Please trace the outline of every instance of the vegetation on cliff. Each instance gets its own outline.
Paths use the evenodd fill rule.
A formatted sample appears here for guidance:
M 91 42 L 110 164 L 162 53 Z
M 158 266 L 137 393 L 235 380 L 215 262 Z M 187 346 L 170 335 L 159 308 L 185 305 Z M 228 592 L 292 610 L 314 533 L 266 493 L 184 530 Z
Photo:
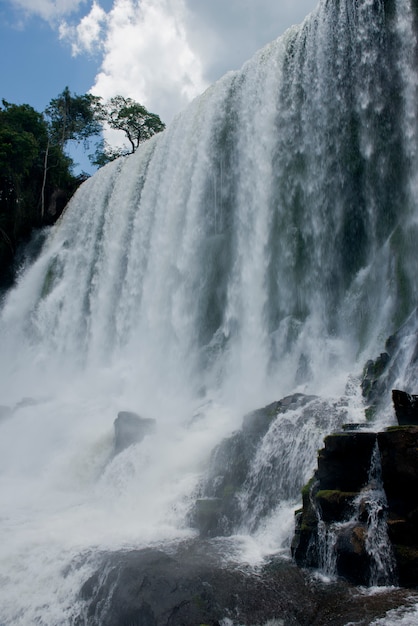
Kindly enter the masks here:
M 128 98 L 117 96 L 103 103 L 101 99 L 90 94 L 74 95 L 66 86 L 62 93 L 52 100 L 44 112 L 40 113 L 28 104 L 12 104 L 3 99 L 0 108 L 0 288 L 8 285 L 12 278 L 12 267 L 19 245 L 27 240 L 34 229 L 41 228 L 55 222 L 76 189 L 87 176 L 84 172 L 78 175 L 74 173 L 74 163 L 68 152 L 70 142 L 82 143 L 87 151 L 92 140 L 96 147 L 95 153 L 89 157 L 93 165 L 100 166 L 117 157 L 135 151 L 140 143 L 166 127 L 157 115 L 150 113 L 141 105 Z M 122 131 L 129 142 L 129 148 L 113 149 L 103 142 L 101 135 L 104 126 Z

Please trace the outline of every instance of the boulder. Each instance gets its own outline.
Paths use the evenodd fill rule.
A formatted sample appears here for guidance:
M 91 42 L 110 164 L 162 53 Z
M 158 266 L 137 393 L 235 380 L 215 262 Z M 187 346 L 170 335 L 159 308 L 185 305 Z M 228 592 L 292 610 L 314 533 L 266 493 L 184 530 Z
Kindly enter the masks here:
M 360 585 L 366 585 L 369 583 L 370 571 L 370 557 L 367 552 L 366 546 L 367 534 L 367 526 L 354 521 L 344 526 L 339 530 L 335 546 L 336 555 L 336 566 L 337 574 L 353 584 Z
M 245 624 L 285 624 L 289 626 L 344 626 L 348 623 L 357 623 L 360 615 L 364 624 L 369 624 L 379 617 L 383 617 L 388 610 L 402 605 L 406 598 L 414 595 L 411 590 L 388 589 L 379 594 L 368 595 L 357 591 L 343 580 L 328 584 L 314 579 L 286 559 L 274 558 L 255 568 L 236 563 L 228 556 L 234 552 L 234 545 L 225 540 L 201 540 L 195 539 L 171 546 L 91 555 L 93 575 L 83 583 L 80 593 L 79 614 L 72 619 L 74 626 L 196 626 L 241 626 Z
M 325 438 L 325 446 L 318 454 L 318 468 L 313 478 L 302 492 L 303 508 L 297 515 L 292 550 L 297 565 L 318 568 L 322 562 L 320 557 L 324 548 L 324 537 L 333 537 L 334 566 L 336 573 L 354 584 L 365 585 L 372 581 L 376 584 L 391 584 L 397 578 L 401 585 L 418 586 L 418 426 L 396 426 L 377 433 L 370 433 L 358 431 L 335 433 Z M 373 475 L 370 471 L 376 440 L 380 456 L 380 472 L 375 468 Z M 373 546 L 377 535 L 385 548 Z M 376 550 L 380 553 L 377 559 Z
M 399 425 L 403 426 L 410 425 L 418 425 L 418 396 L 409 394 L 404 391 L 394 389 L 392 392 L 392 398 L 397 419 Z
M 132 444 L 138 443 L 143 440 L 146 435 L 154 432 L 156 425 L 155 420 L 150 418 L 144 418 L 133 412 L 123 411 L 118 413 L 118 417 L 114 420 L 114 455 L 118 454 Z
M 378 443 L 381 457 L 382 479 L 390 510 L 394 514 L 399 515 L 403 518 L 409 514 L 418 507 L 418 426 L 391 427 L 378 433 Z
M 376 433 L 370 432 L 352 431 L 354 432 L 340 432 L 327 436 L 324 441 L 324 448 L 319 451 L 317 477 L 320 483 L 320 490 L 338 490 L 344 492 L 359 492 L 367 483 L 371 456 L 376 440 Z

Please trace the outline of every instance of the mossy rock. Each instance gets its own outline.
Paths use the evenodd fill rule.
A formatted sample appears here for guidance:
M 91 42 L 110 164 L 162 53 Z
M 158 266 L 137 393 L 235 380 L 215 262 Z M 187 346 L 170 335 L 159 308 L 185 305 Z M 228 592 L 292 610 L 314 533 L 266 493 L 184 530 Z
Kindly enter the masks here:
M 345 521 L 352 510 L 353 502 L 358 493 L 359 492 L 345 492 L 338 490 L 321 490 L 316 493 L 315 499 L 321 511 L 321 517 L 323 521 L 328 523 Z

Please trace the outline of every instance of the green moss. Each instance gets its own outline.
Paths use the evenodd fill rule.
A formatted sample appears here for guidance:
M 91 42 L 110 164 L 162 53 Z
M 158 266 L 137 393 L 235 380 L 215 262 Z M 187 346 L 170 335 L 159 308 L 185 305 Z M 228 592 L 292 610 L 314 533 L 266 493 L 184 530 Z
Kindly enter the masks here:
M 365 408 L 365 413 L 366 421 L 368 422 L 372 422 L 374 419 L 376 415 L 377 410 L 376 406 L 372 405 L 370 406 Z
M 303 499 L 304 499 L 309 496 L 310 491 L 315 481 L 315 476 L 314 476 L 302 487 L 301 494 Z
M 321 490 L 316 493 L 316 498 L 319 499 L 329 499 L 327 500 L 346 498 L 352 498 L 357 496 L 359 492 L 346 492 L 339 490 L 333 490 L 330 489 L 326 490 Z

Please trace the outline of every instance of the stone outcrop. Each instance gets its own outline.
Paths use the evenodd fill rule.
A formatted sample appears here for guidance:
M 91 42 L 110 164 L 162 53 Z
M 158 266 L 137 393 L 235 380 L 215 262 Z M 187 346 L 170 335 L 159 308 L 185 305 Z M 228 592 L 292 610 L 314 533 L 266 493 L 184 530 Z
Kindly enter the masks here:
M 197 539 L 181 543 L 164 550 L 155 548 L 103 554 L 100 560 L 94 557 L 97 570 L 83 585 L 80 595 L 81 607 L 79 617 L 74 619 L 74 626 L 199 626 L 237 626 L 261 624 L 284 624 L 292 626 L 344 626 L 348 623 L 357 623 L 360 615 L 364 623 L 370 623 L 378 617 L 383 617 L 388 610 L 404 604 L 407 593 L 399 589 L 388 590 L 381 594 L 366 596 L 343 581 L 326 584 L 311 579 L 309 575 L 287 560 L 273 559 L 256 569 L 229 561 L 227 557 L 230 546 L 226 541 Z
M 400 426 L 411 425 L 418 425 L 418 396 L 409 394 L 404 391 L 398 390 L 392 390 L 392 398 L 398 423 Z
M 212 537 L 231 534 L 235 524 L 239 523 L 239 499 L 240 491 L 244 485 L 253 459 L 260 441 L 278 415 L 305 406 L 316 397 L 297 393 L 274 402 L 263 408 L 254 411 L 246 415 L 243 419 L 242 428 L 223 441 L 214 450 L 211 456 L 209 470 L 191 515 L 191 524 L 198 528 L 202 537 Z
M 132 444 L 139 443 L 148 434 L 154 432 L 156 425 L 155 420 L 150 418 L 144 418 L 133 412 L 126 411 L 118 412 L 118 416 L 114 422 L 114 455 L 118 454 Z
M 329 569 L 355 584 L 384 584 L 396 582 L 404 586 L 418 586 L 418 426 L 395 426 L 378 433 L 358 431 L 335 433 L 325 438 L 325 447 L 318 454 L 318 467 L 313 478 L 303 491 L 303 509 L 296 514 L 296 528 L 292 546 L 293 557 L 300 566 Z M 372 546 L 378 534 L 381 546 Z M 372 466 L 373 454 L 377 455 L 374 461 L 374 470 Z M 386 562 L 382 564 L 382 557 L 386 558 Z M 323 556 L 328 549 L 328 557 Z M 373 553 L 374 549 L 382 554 Z

